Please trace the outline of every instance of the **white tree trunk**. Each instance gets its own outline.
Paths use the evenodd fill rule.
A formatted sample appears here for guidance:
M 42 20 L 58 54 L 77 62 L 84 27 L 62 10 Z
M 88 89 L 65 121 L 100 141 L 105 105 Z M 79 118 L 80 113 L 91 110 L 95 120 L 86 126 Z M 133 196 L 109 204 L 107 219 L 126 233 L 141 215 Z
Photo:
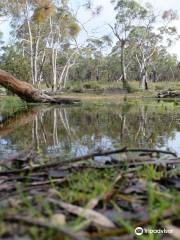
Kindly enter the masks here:
M 140 74 L 139 79 L 140 77 L 139 81 L 140 79 L 140 88 L 143 90 L 148 90 L 147 82 L 148 80 L 147 71 L 145 63 L 143 62 L 141 65 L 140 70 Z
M 67 64 L 66 64 L 63 69 L 60 75 L 58 82 L 58 89 L 62 89 L 62 85 L 65 72 L 66 72 Z
M 29 37 L 30 45 L 30 52 L 31 66 L 31 72 L 32 82 L 34 85 L 35 82 L 34 75 L 34 71 L 33 64 L 34 66 L 33 61 L 33 41 L 31 29 L 30 22 L 31 21 L 27 20 L 28 26 Z
M 38 53 L 39 47 L 40 35 L 39 37 L 38 35 L 37 40 L 35 44 L 34 51 L 34 81 L 36 85 L 38 82 Z
M 57 48 L 56 50 L 53 46 L 52 53 L 52 66 L 53 80 L 53 91 L 56 91 L 57 89 Z
M 67 61 L 66 64 L 63 69 L 60 75 L 58 82 L 58 89 L 61 89 L 66 86 L 68 76 L 69 72 L 69 70 L 75 63 L 75 58 L 72 64 L 71 61 L 74 56 L 76 52 L 76 51 L 74 52 L 72 54 Z

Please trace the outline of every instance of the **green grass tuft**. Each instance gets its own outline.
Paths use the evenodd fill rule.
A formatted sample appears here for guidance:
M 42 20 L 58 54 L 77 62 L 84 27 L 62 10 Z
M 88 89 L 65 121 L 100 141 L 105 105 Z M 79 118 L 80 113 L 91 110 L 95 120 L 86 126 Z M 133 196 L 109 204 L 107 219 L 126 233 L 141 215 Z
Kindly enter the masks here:
M 6 96 L 8 97 L 3 97 L 0 101 L 1 102 L 0 107 L 0 114 L 4 117 L 9 117 L 15 114 L 15 113 L 23 111 L 28 110 L 28 106 L 26 102 L 21 100 L 21 99 L 15 96 Z

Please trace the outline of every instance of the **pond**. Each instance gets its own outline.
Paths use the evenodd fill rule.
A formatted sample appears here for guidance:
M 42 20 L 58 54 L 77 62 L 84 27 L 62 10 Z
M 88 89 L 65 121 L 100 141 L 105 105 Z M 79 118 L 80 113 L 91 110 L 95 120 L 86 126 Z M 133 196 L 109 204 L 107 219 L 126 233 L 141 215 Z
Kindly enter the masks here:
M 147 103 L 137 103 L 125 102 L 121 104 L 109 104 L 89 105 L 61 107 L 62 106 L 46 106 L 33 108 L 28 112 L 22 113 L 0 125 L 0 159 L 5 159 L 17 152 L 32 147 L 40 154 L 44 156 L 61 156 L 65 158 L 82 155 L 102 149 L 112 149 L 127 146 L 131 148 L 154 148 L 173 151 L 180 155 L 180 106 L 173 103 L 157 102 Z

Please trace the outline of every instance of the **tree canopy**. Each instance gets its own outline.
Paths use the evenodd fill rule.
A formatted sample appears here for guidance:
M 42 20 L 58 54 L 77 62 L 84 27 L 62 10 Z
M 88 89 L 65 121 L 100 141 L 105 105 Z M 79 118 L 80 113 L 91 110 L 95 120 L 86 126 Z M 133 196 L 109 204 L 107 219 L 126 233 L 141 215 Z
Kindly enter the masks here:
M 78 34 L 82 31 L 86 31 L 85 27 L 79 20 L 77 15 L 70 6 L 69 1 L 43 0 L 4 0 L 0 7 L 0 12 L 1 16 L 8 17 L 11 25 L 11 45 L 1 47 L 1 53 L 0 64 L 3 69 L 8 71 L 19 78 L 32 83 L 40 88 L 48 87 L 55 91 L 66 87 L 68 83 L 89 81 L 110 82 L 118 81 L 123 83 L 124 88 L 128 88 L 131 80 L 137 80 L 143 90 L 148 89 L 148 81 L 164 81 L 168 77 L 173 80 L 179 80 L 179 63 L 176 57 L 168 52 L 168 48 L 176 41 L 179 40 L 179 35 L 174 23 L 177 18 L 177 14 L 174 10 L 169 9 L 157 15 L 153 8 L 149 3 L 143 4 L 135 0 L 117 0 L 111 1 L 114 7 L 115 15 L 114 24 L 107 23 L 111 34 L 105 33 L 97 37 L 96 34 L 87 38 L 84 44 L 80 44 L 77 40 Z M 93 7 L 92 2 L 88 1 L 84 1 L 82 6 L 85 11 L 91 11 L 92 17 L 98 14 L 103 14 L 103 6 Z

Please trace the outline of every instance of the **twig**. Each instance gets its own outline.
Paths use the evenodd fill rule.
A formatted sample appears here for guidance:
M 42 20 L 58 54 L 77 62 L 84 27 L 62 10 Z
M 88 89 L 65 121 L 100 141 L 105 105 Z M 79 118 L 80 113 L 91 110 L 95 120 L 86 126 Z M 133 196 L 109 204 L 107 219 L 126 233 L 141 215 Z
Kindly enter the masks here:
M 110 230 L 106 230 L 89 234 L 90 233 L 85 233 L 84 236 L 92 238 L 92 239 L 97 238 L 104 238 L 116 236 L 120 236 L 124 234 L 128 233 L 128 229 L 124 228 L 116 228 L 118 229 Z M 164 212 L 159 218 L 160 221 L 163 220 L 167 219 L 173 216 L 173 214 L 177 211 L 179 211 L 179 206 L 176 206 L 172 209 L 173 208 L 165 210 Z M 134 229 L 137 227 L 142 227 L 152 223 L 152 219 L 150 218 L 147 219 L 141 222 L 138 222 L 133 225 Z
M 64 209 L 68 212 L 75 215 L 85 218 L 89 221 L 96 225 L 101 226 L 99 227 L 111 228 L 115 228 L 115 226 L 113 222 L 105 216 L 102 214 L 94 210 L 88 208 L 84 208 L 79 206 L 64 202 L 62 200 L 58 199 L 58 200 L 51 198 L 47 198 L 48 201 L 53 204 L 58 206 L 59 207 Z
M 24 187 L 23 184 L 17 185 L 17 187 L 14 183 L 14 185 L 10 184 L 9 185 L 8 184 L 9 188 L 8 187 L 4 189 L 2 189 L 1 188 L 0 193 L 4 192 L 8 192 L 12 193 L 13 192 L 17 192 L 18 194 L 18 188 L 20 188 L 22 192 L 27 191 L 29 191 L 33 189 L 45 186 L 52 184 L 57 184 L 55 185 L 61 184 L 66 182 L 67 180 L 66 178 L 62 178 L 60 179 L 55 179 L 44 181 L 38 181 L 40 182 L 36 181 L 28 184 L 27 183 Z
M 59 159 L 55 161 L 50 163 L 45 164 L 32 167 L 27 167 L 27 168 L 9 171 L 0 172 L 0 176 L 5 175 L 17 174 L 22 173 L 27 173 L 27 172 L 40 170 L 53 167 L 62 166 L 63 166 L 70 163 L 80 162 L 81 161 L 90 159 L 96 156 L 106 156 L 111 154 L 122 153 L 120 152 L 125 152 L 126 148 L 126 147 L 123 148 L 111 151 L 97 152 L 74 158 L 68 160 L 64 160 L 62 161 L 58 158 Z
M 48 223 L 40 221 L 30 218 L 19 216 L 15 215 L 17 216 L 5 216 L 5 217 L 1 219 L 5 221 L 5 222 L 14 223 L 25 224 L 23 225 L 33 226 L 45 229 L 52 229 L 56 231 L 65 236 L 68 236 L 70 239 L 75 240 L 85 240 L 85 238 L 79 236 L 74 232 L 68 228 L 63 226 L 64 227 L 58 226 L 56 226 L 50 223 Z
M 169 151 L 160 150 L 156 149 L 126 149 L 125 152 L 137 152 L 152 153 L 160 153 L 169 155 L 173 155 L 173 156 L 177 157 L 176 153 Z
M 53 183 L 54 184 L 64 183 L 64 182 L 68 180 L 65 178 L 61 178 L 59 179 L 54 179 L 45 181 L 33 182 L 32 183 L 27 185 L 27 187 L 32 187 L 41 186 L 48 185 Z
M 64 160 L 62 161 L 58 158 L 53 162 L 45 164 L 32 167 L 27 167 L 27 168 L 9 171 L 0 172 L 0 176 L 4 175 L 8 175 L 15 174 L 31 172 L 48 168 L 57 167 L 57 166 L 60 167 L 68 164 L 82 161 L 90 159 L 97 156 L 106 156 L 119 153 L 130 152 L 137 152 L 156 153 L 160 153 L 172 155 L 176 157 L 178 156 L 174 153 L 169 151 L 158 150 L 156 149 L 129 149 L 126 147 L 123 148 L 110 151 L 94 152 L 96 153 L 89 154 L 82 156 L 74 158 L 68 160 Z

